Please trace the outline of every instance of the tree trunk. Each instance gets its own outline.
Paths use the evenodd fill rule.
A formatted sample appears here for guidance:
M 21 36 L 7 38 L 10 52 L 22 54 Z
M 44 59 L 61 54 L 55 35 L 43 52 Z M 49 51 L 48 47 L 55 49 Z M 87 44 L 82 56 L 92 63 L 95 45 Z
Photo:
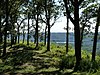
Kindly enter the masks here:
M 13 35 L 11 33 L 11 48 L 13 43 L 12 44 L 13 37 L 12 39 Z
M 29 45 L 29 12 L 28 14 L 28 28 L 27 39 L 27 45 Z
M 24 42 L 25 38 L 25 34 L 23 29 L 23 44 Z
M 65 4 L 67 14 L 69 18 L 74 25 L 74 30 L 75 36 L 74 34 L 75 40 L 75 52 L 76 60 L 76 64 L 74 70 L 78 71 L 77 70 L 79 65 L 80 65 L 81 57 L 81 45 L 80 32 L 79 19 L 79 6 L 84 0 L 79 1 L 77 0 L 72 1 L 73 3 L 72 4 L 74 7 L 74 20 L 70 13 L 70 10 L 68 8 L 68 2 L 65 0 L 63 0 Z
M 18 45 L 19 43 L 20 37 L 19 26 L 18 24 Z
M 0 15 L 0 43 L 2 43 L 2 36 L 1 27 L 2 29 L 1 20 L 1 14 Z M 0 1 L 0 5 L 1 7 L 1 3 Z M 0 12 L 1 13 L 1 9 Z
M 11 34 L 11 48 L 14 43 L 14 36 L 15 35 Z
M 14 44 L 16 44 L 17 40 L 17 35 L 15 35 L 15 40 Z
M 44 43 L 45 46 L 46 44 L 46 39 L 47 31 L 46 33 L 47 27 L 46 25 L 45 32 Z
M 68 42 L 69 38 L 68 40 L 69 34 L 69 19 L 67 15 L 67 28 L 66 39 L 66 55 L 68 52 Z
M 7 37 L 7 32 L 8 20 L 8 4 L 9 0 L 6 0 L 6 24 L 4 30 L 4 44 L 3 55 L 1 56 L 5 56 L 6 54 L 6 49 Z
M 76 60 L 76 64 L 75 68 L 77 71 L 79 64 L 80 66 L 81 54 L 81 43 L 80 36 L 80 32 L 79 19 L 79 9 L 78 0 L 74 0 L 75 5 L 74 8 L 74 19 L 75 19 L 74 23 L 74 27 L 75 31 L 74 29 L 75 33 L 75 52 Z
M 100 21 L 100 7 L 99 7 L 97 19 L 97 23 L 95 29 L 94 39 L 93 44 L 92 57 L 92 61 L 95 61 L 96 51 L 97 39 L 98 34 L 98 30 L 100 23 L 99 25 Z
M 36 25 L 36 49 L 38 46 L 38 20 L 39 14 L 37 14 Z
M 47 22 L 48 30 L 47 43 L 47 51 L 50 51 L 50 29 L 51 25 L 50 27 L 50 22 L 51 10 L 46 7 L 50 6 L 51 6 L 50 2 L 51 4 L 52 0 L 49 0 L 50 4 L 49 2 L 49 5 L 46 0 L 45 1 L 46 8 L 45 9 Z M 46 5 L 48 4 L 48 6 Z
M 83 36 L 85 25 L 85 23 L 82 28 L 81 35 L 81 47 L 82 45 Z
M 34 44 L 36 44 L 36 27 L 35 29 L 34 40 Z
M 4 42 L 3 41 L 2 39 L 2 35 L 1 28 L 2 28 L 1 21 L 1 14 L 0 16 L 0 43 Z
M 82 48 L 82 44 L 83 36 L 85 35 L 83 35 L 85 27 L 86 27 L 87 19 L 86 17 L 85 22 L 85 24 L 84 22 L 82 27 L 81 34 L 81 46 Z M 86 16 L 87 18 L 87 14 L 86 12 Z
M 48 28 L 48 33 L 47 44 L 47 51 L 50 51 L 50 18 L 47 18 L 47 22 Z
M 5 56 L 6 54 L 6 48 L 7 40 L 6 42 L 7 38 L 7 31 L 5 27 L 4 33 L 5 31 L 4 36 L 4 44 L 3 55 L 1 56 Z M 7 25 L 7 22 L 6 23 Z

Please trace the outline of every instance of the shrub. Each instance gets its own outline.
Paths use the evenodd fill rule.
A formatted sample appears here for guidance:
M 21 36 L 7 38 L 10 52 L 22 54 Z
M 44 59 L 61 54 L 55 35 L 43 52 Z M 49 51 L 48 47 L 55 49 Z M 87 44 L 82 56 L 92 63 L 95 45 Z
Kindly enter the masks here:
M 91 61 L 88 59 L 85 59 L 81 60 L 81 62 L 79 68 L 80 71 L 93 72 L 97 72 L 97 69 L 99 69 L 99 63 L 95 61 Z
M 60 70 L 63 70 L 65 68 L 72 69 L 74 67 L 75 63 L 75 57 L 73 56 L 63 56 L 61 59 L 61 61 L 59 65 Z

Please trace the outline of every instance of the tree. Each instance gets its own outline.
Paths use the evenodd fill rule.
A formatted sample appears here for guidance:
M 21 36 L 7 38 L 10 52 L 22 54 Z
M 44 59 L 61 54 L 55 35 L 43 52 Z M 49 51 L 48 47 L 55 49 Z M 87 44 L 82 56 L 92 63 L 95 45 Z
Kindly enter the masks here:
M 35 7 L 36 11 L 35 14 L 36 26 L 35 30 L 36 29 L 35 31 L 37 32 L 35 32 L 36 38 L 36 48 L 38 48 L 38 44 L 39 40 L 38 42 L 39 37 L 38 33 L 39 35 L 39 28 L 38 30 L 39 26 L 39 16 L 41 13 L 41 6 L 42 2 L 40 1 L 36 1 L 35 4 L 36 5 Z
M 2 23 L 2 19 L 5 19 L 5 13 L 6 11 L 5 12 L 6 6 L 3 5 L 5 5 L 5 1 L 3 0 L 1 1 L 0 2 L 0 43 L 4 42 L 3 41 L 4 28 L 4 26 L 3 25 L 6 20 L 4 20 Z
M 1 1 L 0 4 L 0 42 L 1 44 L 3 40 L 2 39 L 2 34 L 1 27 L 2 29 L 1 20 L 1 12 L 2 14 L 1 10 L 2 12 L 1 7 Z
M 29 23 L 29 19 L 30 15 L 29 17 L 30 14 L 28 12 L 28 27 L 27 31 L 28 29 L 27 38 L 27 45 L 29 45 L 29 30 L 30 28 L 29 25 L 30 27 Z
M 98 30 L 100 23 L 100 6 L 99 6 L 97 18 L 97 23 L 95 27 L 95 31 L 93 44 L 92 57 L 92 61 L 95 61 L 96 51 L 97 39 L 98 34 Z
M 66 39 L 66 53 L 68 53 L 68 43 L 69 31 L 69 20 L 68 16 L 66 16 L 67 18 L 67 28 Z
M 3 40 L 2 39 L 2 34 L 1 27 L 2 29 L 1 20 L 1 13 L 0 15 L 0 42 L 1 44 Z
M 80 35 L 80 31 L 79 18 L 79 5 L 85 0 L 79 0 L 81 1 L 75 0 L 74 1 L 72 0 L 70 1 L 73 6 L 74 10 L 74 20 L 71 16 L 70 11 L 72 11 L 68 8 L 68 4 L 66 0 L 63 0 L 65 4 L 66 12 L 69 18 L 73 24 L 74 25 L 75 39 L 75 49 L 76 63 L 75 70 L 77 70 L 81 60 L 81 46 Z
M 50 14 L 50 9 L 47 9 L 46 16 L 48 29 L 48 33 L 47 46 L 47 50 L 50 51 L 50 16 L 51 12 Z M 49 3 L 48 7 L 51 8 L 51 4 Z M 52 1 L 50 0 L 49 0 L 50 2 Z M 47 4 L 46 3 L 46 5 L 47 5 Z
M 47 26 L 46 24 L 45 31 L 45 36 L 44 41 L 44 45 L 46 45 L 46 43 L 47 31 L 46 32 L 47 28 Z
M 99 23 L 98 23 L 99 17 L 98 14 L 99 12 L 98 12 L 99 10 L 98 10 L 98 6 L 99 5 L 98 2 L 97 2 L 94 0 L 94 1 L 91 0 L 88 1 L 87 2 L 85 1 L 85 2 L 83 2 L 84 4 L 83 4 L 84 6 L 81 5 L 82 7 L 86 7 L 86 8 L 84 8 L 84 10 L 82 11 L 82 14 L 80 18 L 80 23 L 82 25 L 82 30 L 81 30 L 81 44 L 82 44 L 82 40 L 83 40 L 83 34 L 85 30 L 85 27 L 87 27 L 88 28 L 88 31 L 87 30 L 85 35 L 91 32 L 90 28 L 91 28 L 92 25 L 91 24 L 93 24 L 94 22 L 92 22 L 90 21 L 91 19 L 95 19 L 97 17 L 97 23 L 95 28 L 94 41 L 93 41 L 92 61 L 95 61 L 95 55 L 96 55 L 96 43 L 97 43 L 98 27 L 99 27 Z M 90 3 L 91 5 L 88 5 Z M 95 1 L 95 3 L 93 3 Z M 86 4 L 85 6 L 84 4 Z M 92 4 L 91 3 L 92 3 Z M 98 10 L 98 11 L 97 11 Z M 97 16 L 98 16 L 98 17 Z
M 1 27 L 2 29 L 1 24 L 1 7 L 0 9 L 0 44 L 2 41 L 2 36 Z M 1 6 L 1 1 L 0 3 L 0 8 Z
M 23 22 L 28 18 L 24 17 L 26 18 L 21 18 L 21 17 L 20 15 L 18 19 L 17 17 L 17 30 L 18 42 L 19 44 L 20 36 L 20 28 L 22 24 L 24 24 L 23 27 L 22 26 L 23 32 L 25 29 L 23 29 L 24 27 L 25 28 L 25 24 L 27 23 Z M 24 36 L 24 34 L 22 35 Z M 24 37 L 22 38 L 24 39 Z
M 67 24 L 66 28 L 63 28 L 67 31 L 66 34 L 66 55 L 68 52 L 68 46 L 69 34 L 69 18 L 67 14 L 66 15 L 67 9 L 65 13 L 64 11 L 64 17 L 65 15 L 67 20 Z M 69 0 L 67 2 L 67 4 L 69 4 Z M 68 7 L 69 7 L 69 6 L 68 5 Z
M 83 37 L 83 33 L 85 29 L 84 29 L 86 26 L 90 28 L 90 25 L 86 25 L 87 21 L 89 24 L 90 21 L 88 20 L 92 17 L 90 16 L 94 17 L 96 15 L 93 14 L 94 10 L 94 9 L 93 7 L 93 12 L 90 8 L 91 6 L 89 8 L 88 6 L 89 6 L 89 3 L 91 5 L 92 3 L 96 1 L 97 0 L 87 0 L 89 1 L 85 0 L 70 0 L 68 4 L 66 0 L 63 0 L 65 4 L 65 7 L 67 11 L 66 12 L 69 18 L 73 24 L 74 25 L 75 39 L 75 49 L 76 63 L 75 69 L 76 71 L 79 65 L 80 65 L 81 55 L 81 46 Z M 80 29 L 81 28 L 79 24 L 80 20 L 79 15 L 79 9 L 85 8 L 84 9 L 88 7 L 88 8 L 90 9 L 88 10 L 90 11 L 86 11 L 85 14 L 86 15 L 85 22 L 81 24 L 83 24 L 82 28 L 82 32 Z M 68 5 L 69 4 L 72 6 L 68 7 Z M 71 16 L 72 14 L 73 12 L 73 17 Z M 81 20 L 83 21 L 82 17 Z M 82 12 L 81 16 L 83 14 Z
M 31 0 L 30 2 L 29 0 L 29 5 L 30 17 L 32 20 L 32 25 L 33 23 L 34 20 L 35 24 L 31 26 L 34 26 L 32 27 L 36 30 L 35 31 L 33 35 L 35 36 L 33 36 L 35 40 L 34 41 L 35 45 L 36 43 L 36 48 L 38 48 L 39 40 L 38 42 L 39 38 L 39 21 L 40 13 L 41 15 L 43 11 L 42 10 L 42 6 L 41 6 L 43 1 L 37 0 Z
M 75 0 L 74 1 L 74 5 L 75 3 L 74 8 L 74 21 L 75 35 L 75 50 L 76 60 L 76 64 L 75 69 L 77 69 L 77 67 L 80 63 L 81 57 L 81 47 L 80 36 L 80 32 L 79 19 L 79 4 L 78 0 L 75 1 Z
M 38 20 L 39 14 L 37 14 L 36 25 L 36 48 L 38 48 Z M 38 10 L 38 7 L 37 8 Z
M 8 20 L 9 13 L 8 10 L 8 6 L 9 0 L 6 0 L 6 24 L 4 30 L 4 44 L 3 55 L 1 56 L 5 56 L 6 54 L 6 46 L 7 40 L 6 42 L 7 38 L 7 32 Z
M 97 14 L 96 9 L 97 11 L 98 6 L 97 2 L 94 0 L 87 0 L 89 1 L 84 1 L 80 6 L 81 9 L 83 9 L 80 16 L 80 22 L 81 30 L 80 28 L 81 32 L 81 45 L 82 47 L 82 42 L 84 35 L 86 35 L 90 33 L 91 33 L 91 29 L 93 22 L 90 22 L 92 21 L 90 20 L 95 18 Z M 88 29 L 85 29 L 86 28 Z
M 17 1 L 9 0 L 11 1 L 8 0 L 8 4 L 7 2 L 6 4 L 7 1 L 3 0 L 1 1 L 0 2 L 1 3 L 0 7 L 1 5 L 0 10 L 0 20 L 1 18 L 0 24 L 1 22 L 0 27 L 0 36 L 2 41 L 2 36 L 3 34 L 6 40 L 7 38 L 6 37 L 8 34 L 9 32 L 11 35 L 11 47 L 12 45 L 15 41 L 15 37 L 16 38 L 14 31 L 15 33 L 15 27 L 14 26 L 17 20 L 19 8 L 22 3 L 23 3 L 22 0 L 15 0 Z M 6 44 L 5 45 L 6 41 L 4 39 L 5 44 L 4 42 L 5 46 Z M 8 5 L 9 6 L 4 6 L 4 5 Z M 2 29 L 2 33 L 1 34 L 1 29 Z M 9 24 L 6 25 L 7 22 Z M 7 16 L 8 14 L 10 16 Z M 7 21 L 8 18 L 8 22 Z M 7 10 L 7 8 L 8 8 L 8 9 Z M 7 15 L 6 14 L 7 12 Z M 6 36 L 5 37 L 5 35 L 6 35 Z M 1 28 L 1 27 L 2 27 L 2 28 Z
M 23 44 L 25 40 L 25 33 L 26 35 L 25 30 L 25 22 L 23 25 Z
M 69 42 L 68 44 L 69 40 L 69 20 L 68 16 L 64 13 L 64 15 L 65 15 L 67 19 L 67 24 L 65 29 L 65 27 L 63 28 L 67 31 L 66 34 L 66 55 L 68 52 L 68 46 Z
M 60 14 L 61 15 L 59 11 L 60 11 L 60 6 L 56 4 L 57 0 L 55 3 L 55 0 L 45 0 L 43 5 L 42 5 L 44 10 L 44 14 L 43 15 L 45 16 L 41 16 L 41 18 L 42 22 L 46 24 L 45 28 L 44 31 L 45 29 L 45 34 L 44 45 L 46 45 L 46 37 L 47 37 L 47 51 L 50 51 L 50 30 L 51 28 L 59 18 Z M 46 35 L 47 35 L 47 36 L 46 36 Z

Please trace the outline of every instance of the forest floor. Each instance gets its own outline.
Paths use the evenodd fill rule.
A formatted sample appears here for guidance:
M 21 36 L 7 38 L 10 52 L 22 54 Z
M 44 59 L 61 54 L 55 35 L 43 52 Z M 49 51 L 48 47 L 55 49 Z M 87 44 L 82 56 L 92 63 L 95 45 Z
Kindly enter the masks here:
M 100 72 L 97 67 L 100 65 L 95 65 L 95 67 L 93 68 L 88 68 L 92 66 L 89 66 L 91 62 L 90 60 L 82 61 L 83 62 L 82 65 L 83 65 L 80 71 L 75 72 L 73 71 L 75 64 L 75 59 L 74 50 L 70 47 L 69 46 L 69 51 L 67 55 L 66 54 L 65 46 L 61 46 L 53 44 L 51 45 L 51 49 L 50 51 L 46 51 L 46 46 L 43 46 L 43 44 L 40 44 L 38 49 L 35 49 L 35 45 L 33 44 L 31 44 L 28 46 L 24 44 L 16 44 L 18 45 L 13 45 L 11 48 L 8 44 L 7 49 L 7 53 L 5 57 L 1 57 L 0 60 L 0 75 L 90 75 L 92 74 L 99 75 Z M 85 51 L 82 51 L 83 56 L 82 57 L 83 59 L 87 59 L 88 58 L 89 60 L 91 55 Z M 0 48 L 1 52 L 3 50 L 2 47 L 3 47 L 1 44 Z M 100 57 L 97 57 L 98 59 L 98 61 Z M 97 62 L 99 63 L 99 61 Z M 97 64 L 96 62 L 95 64 Z M 94 64 L 93 65 L 94 67 Z M 84 66 L 86 67 L 83 67 Z

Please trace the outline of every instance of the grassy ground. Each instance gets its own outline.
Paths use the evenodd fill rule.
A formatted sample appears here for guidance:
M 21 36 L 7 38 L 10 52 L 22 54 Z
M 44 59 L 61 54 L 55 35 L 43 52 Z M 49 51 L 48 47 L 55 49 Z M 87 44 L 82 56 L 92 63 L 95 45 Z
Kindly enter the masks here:
M 87 51 L 82 51 L 82 59 L 81 63 L 80 70 L 76 72 L 73 72 L 73 71 L 75 64 L 75 58 L 74 51 L 71 47 L 70 45 L 69 47 L 69 51 L 67 55 L 66 53 L 65 46 L 61 46 L 53 44 L 51 46 L 51 51 L 47 51 L 46 53 L 46 46 L 43 46 L 42 42 L 41 44 L 40 44 L 38 49 L 35 49 L 35 45 L 32 43 L 31 42 L 29 46 L 28 46 L 25 44 L 19 44 L 13 45 L 13 47 L 11 48 L 8 43 L 7 52 L 7 53 L 5 57 L 1 58 L 0 59 L 0 75 L 99 75 L 100 71 L 99 69 L 100 67 L 100 58 L 98 55 L 96 58 L 96 62 L 92 62 L 91 59 L 91 54 L 86 52 Z M 2 51 L 2 43 L 0 46 L 0 50 Z

